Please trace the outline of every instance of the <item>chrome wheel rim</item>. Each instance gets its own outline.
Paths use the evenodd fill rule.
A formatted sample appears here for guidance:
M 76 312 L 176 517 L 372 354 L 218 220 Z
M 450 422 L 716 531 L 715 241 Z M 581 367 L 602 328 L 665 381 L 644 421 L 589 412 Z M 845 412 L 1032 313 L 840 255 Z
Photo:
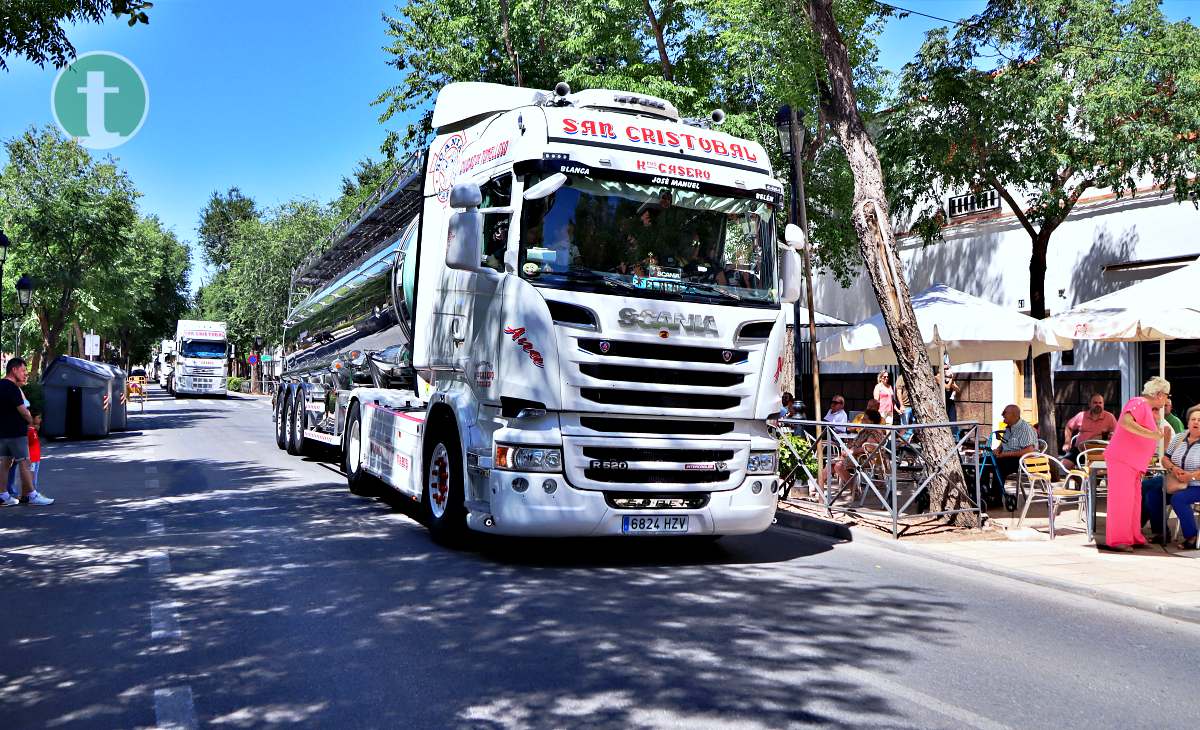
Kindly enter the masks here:
M 351 477 L 358 472 L 360 466 L 361 460 L 360 450 L 361 446 L 360 439 L 360 419 L 355 419 L 352 423 L 349 431 L 347 449 L 347 462 Z
M 449 452 L 443 443 L 437 443 L 431 455 L 430 462 L 428 467 L 429 505 L 431 512 L 435 518 L 440 519 L 446 512 L 450 489 L 450 473 Z

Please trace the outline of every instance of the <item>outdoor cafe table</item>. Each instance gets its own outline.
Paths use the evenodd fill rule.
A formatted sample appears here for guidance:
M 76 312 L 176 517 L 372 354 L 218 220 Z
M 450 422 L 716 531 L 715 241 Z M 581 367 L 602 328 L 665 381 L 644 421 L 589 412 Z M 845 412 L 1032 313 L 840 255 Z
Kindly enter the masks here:
M 1086 482 L 1087 520 L 1087 540 L 1091 542 L 1095 541 L 1095 531 L 1098 482 L 1107 476 L 1100 476 L 1098 473 L 1107 471 L 1105 461 L 1093 461 L 1089 466 L 1088 478 Z M 1169 500 L 1164 484 L 1162 491 L 1163 501 L 1163 519 L 1165 523 L 1167 519 L 1167 507 Z M 1147 468 L 1146 474 L 1165 473 L 1165 469 L 1157 464 Z M 1165 524 L 1163 529 L 1165 535 Z

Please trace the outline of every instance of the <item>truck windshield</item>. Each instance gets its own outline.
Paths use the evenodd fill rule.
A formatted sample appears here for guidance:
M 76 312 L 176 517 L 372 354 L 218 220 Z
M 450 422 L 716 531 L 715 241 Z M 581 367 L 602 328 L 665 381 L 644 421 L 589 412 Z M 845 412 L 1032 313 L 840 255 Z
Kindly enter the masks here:
M 773 206 L 753 198 L 727 197 L 655 185 L 571 177 L 570 183 L 545 199 L 523 201 L 519 274 L 537 285 L 568 289 L 584 288 L 654 298 L 694 298 L 768 305 L 777 303 Z M 539 176 L 531 176 L 525 186 L 536 184 Z
M 187 340 L 182 344 L 181 354 L 183 357 L 196 358 L 224 358 L 226 353 L 226 346 L 225 342 L 219 341 L 195 340 Z

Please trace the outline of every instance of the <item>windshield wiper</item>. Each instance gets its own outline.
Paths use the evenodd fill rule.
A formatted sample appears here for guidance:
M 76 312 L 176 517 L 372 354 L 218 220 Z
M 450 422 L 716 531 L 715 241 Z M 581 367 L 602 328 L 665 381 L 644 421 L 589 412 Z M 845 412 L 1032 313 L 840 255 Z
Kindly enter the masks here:
M 574 268 L 567 271 L 555 274 L 562 277 L 568 281 L 602 283 L 608 287 L 618 289 L 629 292 L 640 292 L 638 288 L 627 282 L 587 269 L 578 269 Z
M 743 297 L 719 288 L 715 285 L 703 282 L 684 282 L 687 286 L 720 296 L 735 301 L 743 301 Z

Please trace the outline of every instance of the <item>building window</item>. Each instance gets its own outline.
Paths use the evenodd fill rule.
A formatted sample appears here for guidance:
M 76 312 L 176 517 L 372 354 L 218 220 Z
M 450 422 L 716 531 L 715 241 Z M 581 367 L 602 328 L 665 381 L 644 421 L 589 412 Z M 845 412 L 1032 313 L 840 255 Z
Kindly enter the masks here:
M 970 193 L 963 195 L 953 196 L 948 199 L 948 213 L 951 218 L 987 211 L 1000 210 L 1000 199 L 998 193 L 994 190 L 987 190 L 976 193 Z

